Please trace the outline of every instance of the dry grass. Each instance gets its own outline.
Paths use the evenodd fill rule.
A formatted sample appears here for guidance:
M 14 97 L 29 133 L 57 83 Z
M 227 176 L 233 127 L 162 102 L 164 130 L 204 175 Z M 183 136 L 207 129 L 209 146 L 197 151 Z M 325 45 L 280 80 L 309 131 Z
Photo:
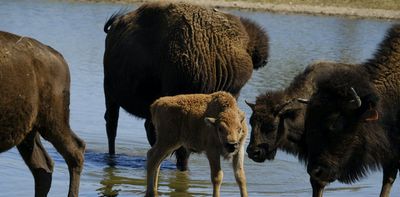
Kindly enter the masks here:
M 303 5 L 326 6 L 345 7 L 358 8 L 366 8 L 377 9 L 396 10 L 400 10 L 400 0 L 240 0 L 243 2 L 260 2 L 264 3 L 285 4 Z M 238 1 L 236 0 L 225 0 L 228 1 Z

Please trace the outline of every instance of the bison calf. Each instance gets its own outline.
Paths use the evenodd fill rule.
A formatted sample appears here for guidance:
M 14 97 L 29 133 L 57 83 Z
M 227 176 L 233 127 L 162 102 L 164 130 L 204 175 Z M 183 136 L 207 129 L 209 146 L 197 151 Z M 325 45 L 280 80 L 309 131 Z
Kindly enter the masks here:
M 400 149 L 400 60 L 400 25 L 394 25 L 388 32 L 374 57 L 362 64 L 349 68 L 336 68 L 320 76 L 316 82 L 317 91 L 312 94 L 307 107 L 305 121 L 305 142 L 307 149 L 307 170 L 311 177 L 311 183 L 313 187 L 314 196 L 322 196 L 322 191 L 326 184 L 336 180 L 346 183 L 355 182 L 367 174 L 370 170 L 383 169 L 383 178 L 381 196 L 388 196 L 399 169 Z
M 53 162 L 40 142 L 40 136 L 52 143 L 67 163 L 70 175 L 70 183 L 68 196 L 78 196 L 80 174 L 83 167 L 85 144 L 71 130 L 69 124 L 69 98 L 70 78 L 68 66 L 60 53 L 49 47 L 31 38 L 23 37 L 0 31 L 0 146 L 0 153 L 17 146 L 18 150 L 34 176 L 35 184 L 35 196 L 47 196 L 51 185 L 53 166 Z
M 157 194 L 157 186 L 160 162 L 177 148 L 182 146 L 196 152 L 205 152 L 209 161 L 211 170 L 211 178 L 213 185 L 213 196 L 219 196 L 223 175 L 220 164 L 220 155 L 224 156 L 226 159 L 233 158 L 233 165 L 235 178 L 240 188 L 241 196 L 247 196 L 246 182 L 243 164 L 244 149 L 243 145 L 247 134 L 247 127 L 245 121 L 245 115 L 237 106 L 235 98 L 228 93 L 224 92 L 217 92 L 209 95 L 205 94 L 198 94 L 180 95 L 172 97 L 163 97 L 155 101 L 151 106 L 152 119 L 156 129 L 157 139 L 155 144 L 148 152 L 147 156 L 148 160 L 147 167 L 147 189 L 146 196 L 153 196 Z

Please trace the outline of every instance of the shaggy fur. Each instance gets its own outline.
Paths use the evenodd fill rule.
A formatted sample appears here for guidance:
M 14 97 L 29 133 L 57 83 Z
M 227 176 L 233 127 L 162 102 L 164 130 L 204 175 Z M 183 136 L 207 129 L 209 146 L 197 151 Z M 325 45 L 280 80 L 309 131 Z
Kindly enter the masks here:
M 154 129 L 152 125 L 149 108 L 150 104 L 160 97 L 191 93 L 210 93 L 221 90 L 229 92 L 238 98 L 240 90 L 250 78 L 253 70 L 265 65 L 268 54 L 268 37 L 261 27 L 247 19 L 241 19 L 233 15 L 202 7 L 181 3 L 160 3 L 144 4 L 136 10 L 125 14 L 119 13 L 112 16 L 106 23 L 104 29 L 107 33 L 104 60 L 104 87 L 106 103 L 106 111 L 105 115 L 109 145 L 109 154 L 115 154 L 115 140 L 119 107 L 138 117 L 147 119 L 145 125 L 148 138 L 151 145 L 155 143 Z M 185 166 L 181 167 L 178 157 L 178 168 L 185 170 Z M 182 162 L 187 162 L 187 156 L 183 156 Z
M 220 164 L 220 155 L 227 159 L 232 158 L 235 178 L 240 188 L 241 196 L 247 196 L 246 182 L 243 164 L 244 150 L 244 144 L 247 133 L 247 128 L 244 113 L 238 108 L 235 98 L 228 93 L 224 92 L 218 92 L 210 94 L 198 94 L 180 95 L 172 97 L 163 97 L 155 101 L 151 106 L 152 119 L 156 129 L 157 137 L 155 145 L 148 151 L 147 176 L 147 191 L 146 196 L 153 196 L 157 194 L 157 179 L 159 172 L 159 168 L 161 161 L 178 147 L 182 146 L 195 152 L 205 152 L 210 163 L 212 183 L 213 183 L 213 196 L 219 196 L 223 175 Z
M 289 153 L 298 156 L 302 161 L 306 155 L 303 138 L 304 124 L 304 118 L 306 106 L 296 101 L 297 98 L 309 98 L 315 89 L 315 79 L 320 75 L 328 72 L 338 67 L 346 68 L 354 66 L 347 64 L 333 64 L 330 62 L 319 62 L 308 66 L 305 71 L 297 75 L 288 87 L 282 90 L 274 91 L 270 91 L 258 96 L 255 104 L 248 103 L 253 112 L 250 118 L 250 123 L 252 127 L 250 142 L 247 148 L 248 157 L 257 162 L 263 162 L 267 159 L 274 159 L 277 149 L 281 149 Z
M 400 133 L 399 127 L 400 97 L 400 25 L 395 25 L 388 31 L 373 58 L 351 69 L 338 68 L 317 78 L 317 90 L 311 97 L 307 110 L 305 124 L 305 131 L 307 151 L 308 170 L 314 190 L 317 194 L 322 195 L 322 190 L 326 184 L 335 180 L 346 183 L 353 183 L 367 174 L 371 170 L 383 169 L 383 181 L 381 196 L 388 196 L 399 169 Z M 357 99 L 352 90 L 353 88 L 361 101 L 360 107 L 356 103 Z
M 52 143 L 60 154 L 64 157 L 70 172 L 70 184 L 68 196 L 78 196 L 80 173 L 83 167 L 85 143 L 73 133 L 69 125 L 69 97 L 70 79 L 68 67 L 61 54 L 49 47 L 31 38 L 18 36 L 7 32 L 0 32 L 0 145 L 0 152 L 4 152 L 16 146 L 35 179 L 35 196 L 46 196 L 50 188 L 53 168 L 53 162 L 41 144 L 39 135 Z

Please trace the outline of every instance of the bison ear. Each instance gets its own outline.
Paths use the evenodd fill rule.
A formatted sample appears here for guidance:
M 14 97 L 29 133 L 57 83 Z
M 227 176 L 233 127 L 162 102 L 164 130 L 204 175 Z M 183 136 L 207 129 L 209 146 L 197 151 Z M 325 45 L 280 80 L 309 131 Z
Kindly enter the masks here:
M 254 112 L 255 106 L 255 104 L 248 102 L 245 100 L 245 102 Z
M 377 121 L 379 118 L 379 114 L 377 110 L 376 109 L 379 99 L 380 98 L 375 95 L 371 94 L 372 95 L 368 95 L 363 98 L 363 103 L 366 103 L 366 106 L 364 107 L 364 111 L 361 115 L 361 119 L 367 122 L 373 121 Z
M 379 115 L 376 109 L 371 106 L 373 105 L 369 104 L 369 106 L 367 110 L 363 113 L 362 112 L 361 119 L 367 122 L 376 121 L 379 119 Z
M 216 118 L 209 117 L 205 117 L 205 119 L 204 120 L 207 126 L 214 127 L 216 124 Z

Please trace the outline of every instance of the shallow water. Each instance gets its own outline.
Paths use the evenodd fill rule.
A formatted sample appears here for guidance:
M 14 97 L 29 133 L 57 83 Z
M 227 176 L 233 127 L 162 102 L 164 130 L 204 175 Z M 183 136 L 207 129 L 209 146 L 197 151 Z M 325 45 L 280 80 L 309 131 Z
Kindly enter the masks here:
M 0 30 L 7 31 L 34 38 L 53 47 L 63 54 L 70 67 L 72 80 L 71 97 L 71 127 L 87 144 L 85 167 L 81 178 L 80 196 L 143 196 L 145 189 L 145 156 L 149 147 L 143 126 L 144 122 L 122 111 L 120 116 L 117 141 L 117 154 L 113 159 L 107 156 L 106 136 L 103 117 L 104 109 L 104 98 L 102 86 L 102 62 L 105 34 L 103 30 L 104 23 L 113 12 L 125 7 L 132 9 L 137 6 L 131 6 L 99 3 L 95 4 L 62 2 L 41 0 L 1 0 L 0 5 Z M 228 10 L 235 14 L 248 17 L 258 22 L 269 32 L 271 53 L 268 65 L 254 73 L 252 78 L 243 89 L 239 101 L 240 106 L 249 117 L 250 109 L 244 104 L 244 100 L 253 101 L 257 95 L 268 89 L 278 89 L 287 86 L 295 75 L 300 72 L 310 63 L 317 60 L 327 60 L 351 63 L 359 62 L 371 57 L 377 45 L 383 37 L 386 30 L 394 21 L 299 15 L 290 15 Z M 262 163 L 255 163 L 246 157 L 245 162 L 249 196 L 311 196 L 311 189 L 305 167 L 294 157 L 278 151 L 276 161 Z M 210 196 L 212 192 L 208 163 L 204 156 L 193 154 L 190 160 L 190 171 L 185 173 L 176 171 L 173 157 L 164 162 L 161 170 L 159 192 L 164 196 Z M 16 150 L 16 149 L 0 154 L 0 196 L 33 196 L 33 178 Z M 351 185 L 335 183 L 328 186 L 325 196 L 378 196 L 382 177 L 381 172 L 374 172 L 361 181 Z M 68 187 L 68 170 L 62 158 L 49 143 L 44 143 L 55 162 L 52 187 L 49 196 L 66 196 Z M 225 176 L 221 191 L 221 196 L 239 196 L 239 191 L 236 185 L 229 162 L 224 161 L 223 166 Z M 399 183 L 395 182 L 391 196 L 400 196 Z

